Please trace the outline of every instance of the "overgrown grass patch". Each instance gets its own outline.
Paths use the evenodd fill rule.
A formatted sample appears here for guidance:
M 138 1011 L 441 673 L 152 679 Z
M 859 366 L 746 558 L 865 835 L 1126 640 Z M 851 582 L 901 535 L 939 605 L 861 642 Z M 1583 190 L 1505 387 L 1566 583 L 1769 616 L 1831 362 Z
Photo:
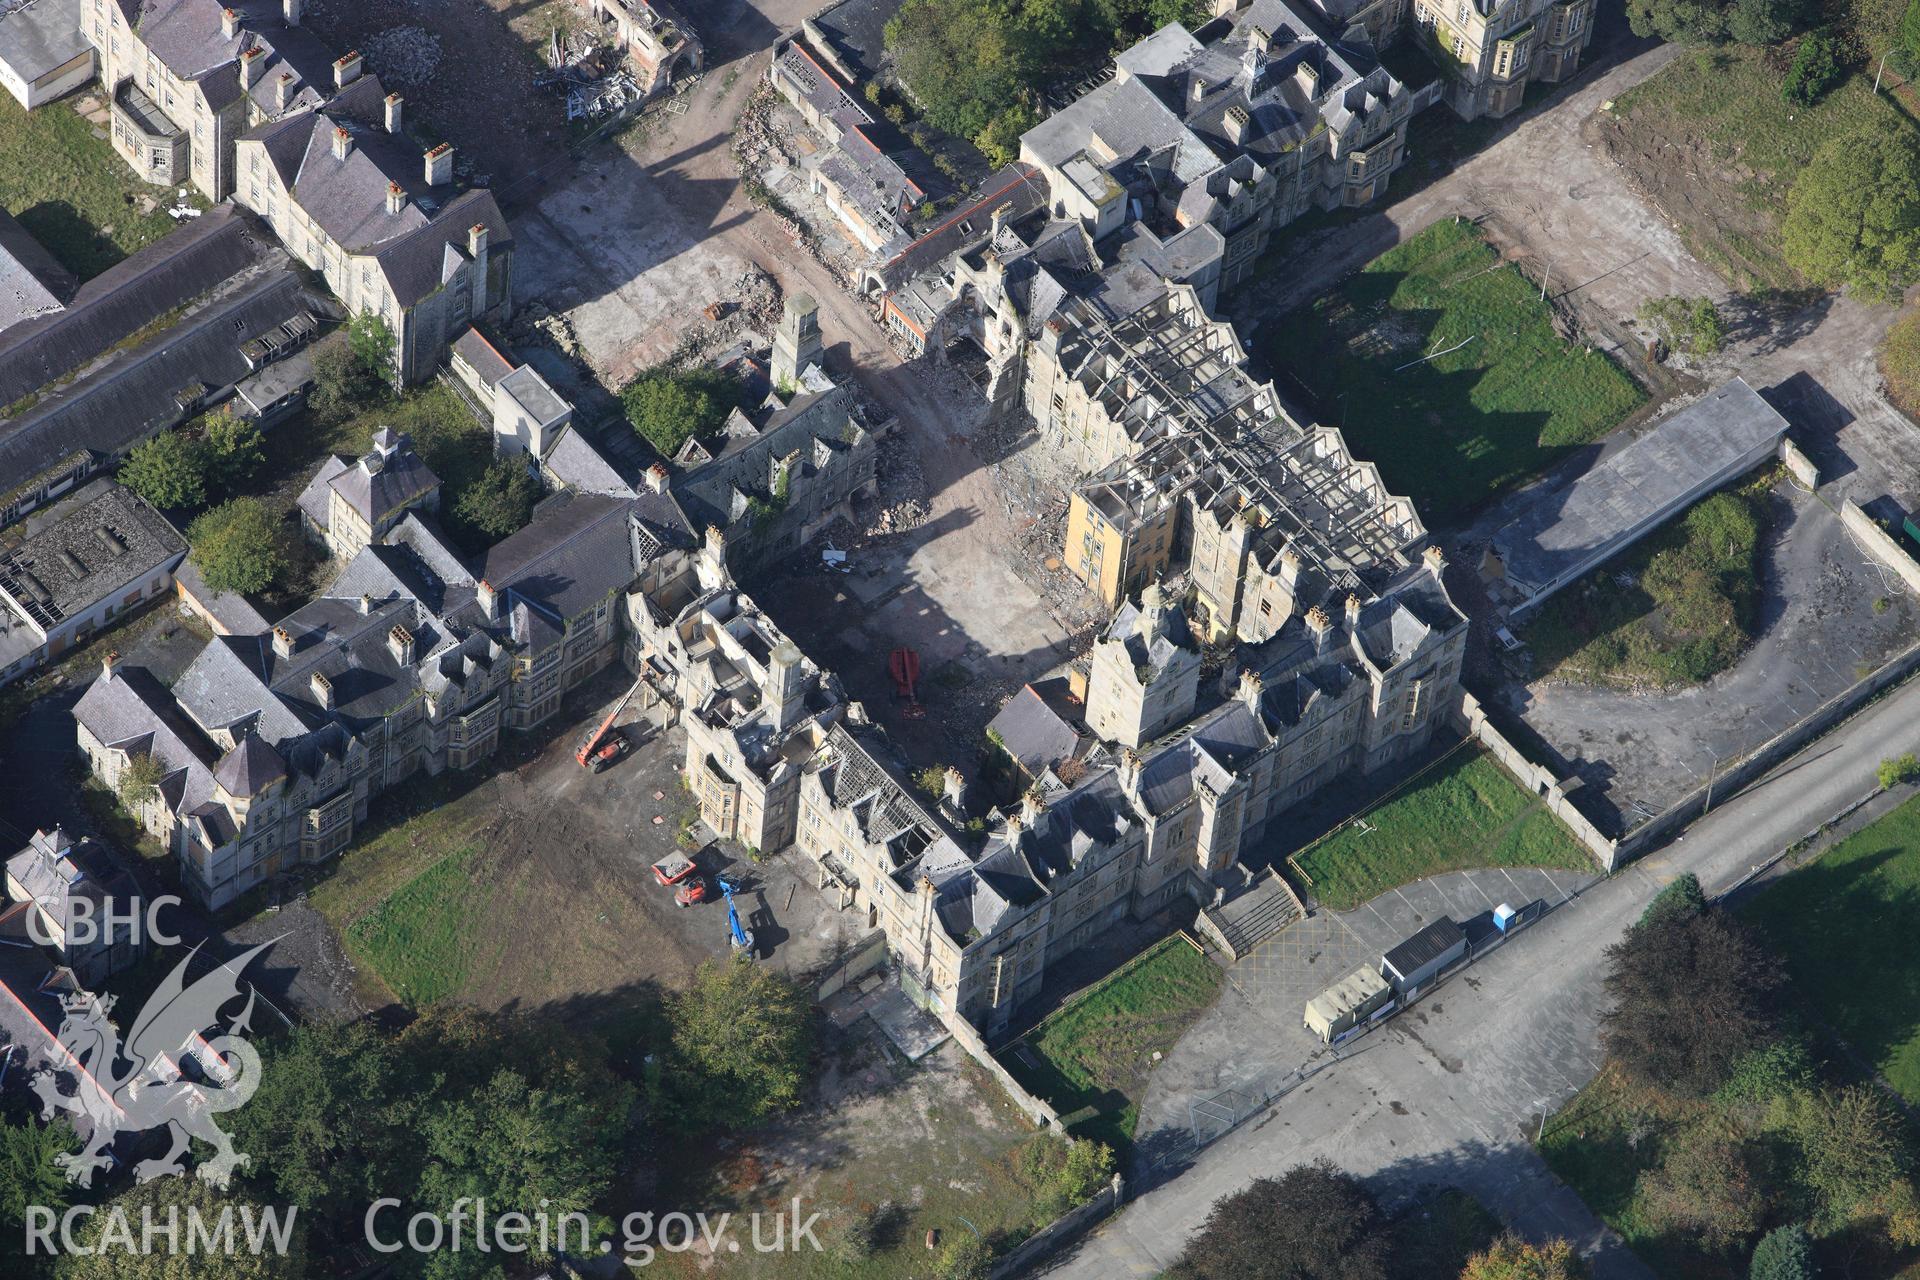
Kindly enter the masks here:
M 1221 970 L 1182 937 L 1163 940 L 1057 1012 L 1000 1055 L 1002 1062 L 1028 1092 L 1049 1102 L 1064 1117 L 1090 1108 L 1094 1114 L 1075 1123 L 1074 1133 L 1105 1144 L 1122 1154 L 1130 1147 L 1138 1106 L 1157 1053 L 1167 1052 L 1216 997 L 1224 979 Z
M 84 281 L 172 231 L 176 224 L 160 207 L 175 202 L 174 188 L 151 186 L 139 180 L 69 102 L 56 102 L 27 113 L 12 96 L 0 93 L 0 203 L 67 269 Z M 206 207 L 195 195 L 195 207 Z
M 489 902 L 470 873 L 479 851 L 469 845 L 445 857 L 388 897 L 379 907 L 353 924 L 344 934 L 358 959 L 373 966 L 402 1001 L 412 1008 L 425 1008 L 460 990 L 466 979 L 470 960 L 483 945 L 499 945 L 499 931 L 485 927 Z
M 1710 1257 L 1647 1225 L 1636 1209 L 1637 1182 L 1642 1173 L 1660 1167 L 1668 1141 L 1693 1117 L 1689 1111 L 1635 1089 L 1611 1069 L 1603 1071 L 1545 1123 L 1537 1148 L 1554 1174 L 1576 1192 L 1606 1224 L 1618 1232 L 1639 1258 L 1665 1280 L 1745 1277 L 1744 1265 L 1735 1273 L 1722 1259 Z
M 1430 524 L 1454 520 L 1581 446 L 1600 438 L 1643 402 L 1643 392 L 1608 356 L 1563 340 L 1537 286 L 1500 258 L 1471 224 L 1443 220 L 1374 261 L 1340 288 L 1263 330 L 1266 357 L 1276 367 L 1290 370 L 1317 394 L 1327 420 L 1341 427 L 1356 456 L 1377 462 L 1391 491 L 1409 496 Z
M 1904 112 L 1872 91 L 1872 68 L 1854 74 L 1810 107 L 1786 102 L 1781 92 L 1782 71 L 1769 65 L 1767 51 L 1733 43 L 1684 52 L 1662 71 L 1620 96 L 1612 109 L 1624 141 L 1618 156 L 1655 195 L 1693 252 L 1747 288 L 1794 289 L 1804 284 L 1783 258 L 1781 228 L 1788 188 L 1821 142 L 1853 128 L 1890 119 L 1910 127 Z
M 1586 681 L 1614 681 L 1665 686 L 1699 684 L 1732 667 L 1750 643 L 1760 604 L 1759 545 L 1768 520 L 1770 469 L 1753 483 L 1711 495 L 1658 529 L 1628 551 L 1552 597 L 1525 627 L 1538 673 Z
M 1742 910 L 1783 958 L 1797 990 L 1811 1009 L 1910 1103 L 1920 1104 L 1920 955 L 1912 947 L 1912 922 L 1920 912 L 1920 801 L 1912 800 L 1836 845 L 1803 868 L 1777 881 Z
M 1334 909 L 1352 908 L 1398 885 L 1447 871 L 1488 866 L 1560 868 L 1592 872 L 1593 860 L 1543 804 L 1515 781 L 1492 757 L 1464 747 L 1433 764 L 1396 793 L 1293 856 L 1293 862 L 1309 880 L 1311 890 L 1322 905 Z

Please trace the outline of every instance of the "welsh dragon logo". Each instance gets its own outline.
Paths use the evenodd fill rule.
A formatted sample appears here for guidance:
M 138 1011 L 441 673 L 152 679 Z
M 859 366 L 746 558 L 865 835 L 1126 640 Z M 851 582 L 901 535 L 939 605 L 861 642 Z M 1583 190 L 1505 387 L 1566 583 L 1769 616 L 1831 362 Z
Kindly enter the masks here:
M 215 1114 L 242 1108 L 258 1088 L 262 1062 L 255 1047 L 241 1035 L 248 1030 L 255 1000 L 249 988 L 245 1006 L 222 1032 L 217 1027 L 222 1009 L 241 995 L 239 973 L 273 942 L 269 940 L 188 984 L 187 971 L 200 950 L 196 946 L 156 989 L 133 1022 L 124 1042 L 110 1018 L 114 999 L 84 995 L 63 999 L 65 1015 L 56 1038 L 77 1089 L 71 1096 L 59 1091 L 56 1071 L 43 1069 L 31 1081 L 48 1120 L 63 1109 L 91 1123 L 91 1136 L 84 1150 L 56 1157 L 70 1182 L 88 1187 L 95 1171 L 111 1166 L 110 1148 L 119 1134 L 169 1127 L 172 1146 L 163 1157 L 141 1161 L 134 1169 L 138 1181 L 184 1173 L 190 1138 L 215 1148 L 214 1157 L 197 1163 L 197 1175 L 218 1187 L 227 1187 L 233 1172 L 251 1160 L 214 1121 Z M 183 1074 L 180 1064 L 190 1055 L 200 1064 L 202 1081 Z

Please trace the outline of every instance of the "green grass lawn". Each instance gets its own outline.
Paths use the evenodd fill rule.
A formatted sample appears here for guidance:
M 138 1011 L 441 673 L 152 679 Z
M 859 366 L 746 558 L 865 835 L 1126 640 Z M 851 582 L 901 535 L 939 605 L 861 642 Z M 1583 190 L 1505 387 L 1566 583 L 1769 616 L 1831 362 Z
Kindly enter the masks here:
M 1075 1135 L 1091 1138 L 1124 1153 L 1132 1139 L 1138 1108 L 1156 1052 L 1165 1053 L 1214 1000 L 1224 980 L 1220 969 L 1181 937 L 1163 940 L 1057 1012 L 1000 1055 L 1001 1062 L 1028 1091 L 1050 1103 L 1064 1117 L 1091 1107 L 1095 1114 L 1074 1124 Z
M 1657 530 L 1632 549 L 1551 598 L 1528 623 L 1523 635 L 1532 646 L 1536 673 L 1582 680 L 1670 686 L 1701 683 L 1734 665 L 1750 641 L 1761 596 L 1757 550 L 1767 519 L 1769 470 L 1754 483 L 1712 495 Z
M 80 279 L 90 278 L 174 229 L 175 222 L 158 207 L 174 203 L 174 188 L 151 186 L 138 180 L 105 140 L 93 137 L 93 127 L 62 100 L 27 113 L 10 95 L 0 94 L 0 202 L 44 248 Z M 142 213 L 148 201 L 156 202 L 152 212 Z
M 1741 287 L 1792 289 L 1804 284 L 1783 260 L 1780 233 L 1788 187 L 1821 142 L 1834 134 L 1875 119 L 1909 120 L 1894 104 L 1872 92 L 1872 66 L 1854 74 L 1810 109 L 1786 102 L 1780 90 L 1781 71 L 1768 65 L 1766 51 L 1731 44 L 1684 52 L 1658 74 L 1620 96 L 1612 111 L 1627 144 L 1618 155 L 1643 183 L 1661 195 L 1661 206 L 1696 256 L 1723 271 Z
M 1776 882 L 1743 910 L 1784 959 L 1797 990 L 1818 1018 L 1830 1026 L 1910 1103 L 1920 1103 L 1920 958 L 1909 935 L 1920 915 L 1920 801 L 1911 801 L 1830 849 L 1813 862 Z
M 1462 748 L 1433 765 L 1396 794 L 1292 856 L 1293 863 L 1309 880 L 1313 895 L 1327 908 L 1347 910 L 1401 884 L 1446 871 L 1488 866 L 1532 866 L 1594 871 L 1592 858 L 1538 800 L 1516 782 L 1494 759 L 1475 750 Z
M 1645 398 L 1633 381 L 1604 355 L 1569 344 L 1554 330 L 1551 309 L 1515 267 L 1503 264 L 1472 225 L 1443 220 L 1377 259 L 1335 292 L 1263 329 L 1266 358 L 1277 368 L 1289 369 L 1318 395 L 1326 417 L 1343 429 L 1355 456 L 1377 462 L 1391 491 L 1410 496 L 1428 523 L 1440 524 L 1462 517 L 1497 493 L 1543 469 L 1575 448 L 1603 437 Z
M 421 1008 L 444 999 L 464 986 L 473 956 L 491 937 L 493 946 L 503 945 L 499 933 L 486 927 L 489 901 L 485 894 L 475 892 L 475 881 L 469 876 L 478 851 L 469 845 L 442 859 L 386 899 L 379 907 L 353 924 L 345 933 L 357 957 L 375 967 L 400 999 L 410 1007 Z

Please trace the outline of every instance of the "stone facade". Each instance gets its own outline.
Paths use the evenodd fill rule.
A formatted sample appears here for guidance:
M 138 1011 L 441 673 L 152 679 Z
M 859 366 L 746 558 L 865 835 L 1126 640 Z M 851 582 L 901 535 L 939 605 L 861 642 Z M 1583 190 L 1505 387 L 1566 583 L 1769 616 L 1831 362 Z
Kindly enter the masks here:
M 1458 114 L 1469 121 L 1483 115 L 1500 118 L 1520 108 L 1529 82 L 1558 83 L 1575 73 L 1593 34 L 1595 0 L 1413 0 L 1411 36 L 1424 41 L 1427 53 L 1441 64 L 1447 80 L 1443 99 Z

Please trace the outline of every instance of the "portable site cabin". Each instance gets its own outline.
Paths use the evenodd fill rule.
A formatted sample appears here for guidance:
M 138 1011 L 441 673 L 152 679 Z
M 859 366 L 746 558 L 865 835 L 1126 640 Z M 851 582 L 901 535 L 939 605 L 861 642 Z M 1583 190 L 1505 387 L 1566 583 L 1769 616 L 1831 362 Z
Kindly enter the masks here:
M 1459 926 L 1450 919 L 1441 919 L 1430 924 L 1386 953 L 1383 959 L 1384 974 L 1401 996 L 1407 996 L 1424 987 L 1445 968 L 1464 956 L 1467 946 L 1466 936 Z
M 1349 1030 L 1359 1025 L 1389 1000 L 1392 993 L 1387 981 L 1372 967 L 1363 965 L 1313 998 L 1305 1005 L 1305 1026 L 1325 1043 L 1329 1043 Z

